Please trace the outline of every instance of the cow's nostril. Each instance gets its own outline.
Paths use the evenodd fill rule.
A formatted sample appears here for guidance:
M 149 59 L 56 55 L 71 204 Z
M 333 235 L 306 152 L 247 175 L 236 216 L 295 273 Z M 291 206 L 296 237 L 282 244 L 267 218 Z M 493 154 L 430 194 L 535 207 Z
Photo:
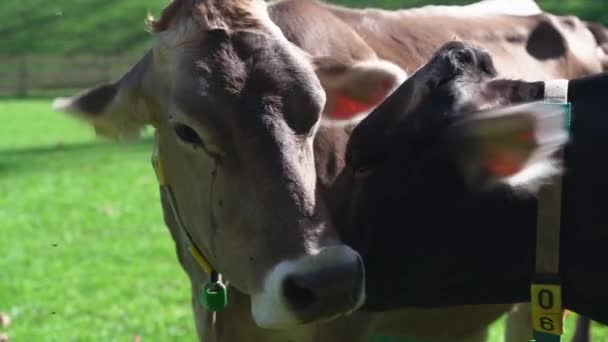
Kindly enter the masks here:
M 314 292 L 310 288 L 306 286 L 306 281 L 299 276 L 289 276 L 284 280 L 283 287 L 284 295 L 294 309 L 299 311 L 307 309 L 315 304 L 317 300 L 317 297 Z

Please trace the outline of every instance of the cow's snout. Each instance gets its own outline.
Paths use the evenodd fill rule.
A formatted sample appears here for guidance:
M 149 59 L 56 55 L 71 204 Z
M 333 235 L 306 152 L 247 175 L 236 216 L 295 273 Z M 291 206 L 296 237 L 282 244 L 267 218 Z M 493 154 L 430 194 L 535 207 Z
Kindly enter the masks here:
M 365 293 L 364 268 L 362 260 L 358 253 L 346 246 L 323 247 L 316 255 L 305 256 L 295 260 L 282 262 L 270 272 L 265 281 L 263 293 L 252 297 L 252 310 L 254 319 L 259 326 L 270 328 L 279 328 L 297 324 L 307 323 L 327 319 L 350 312 L 361 306 L 364 301 Z
M 363 283 L 363 264 L 360 257 L 350 249 L 345 252 L 346 259 L 335 262 L 330 254 L 335 254 L 334 250 L 327 253 L 327 262 L 319 262 L 317 267 L 311 268 L 303 267 L 303 270 L 296 270 L 292 273 L 285 276 L 282 286 L 283 294 L 287 303 L 303 321 L 309 321 L 319 317 L 325 317 L 352 310 L 360 300 Z M 326 257 L 321 253 L 320 258 Z

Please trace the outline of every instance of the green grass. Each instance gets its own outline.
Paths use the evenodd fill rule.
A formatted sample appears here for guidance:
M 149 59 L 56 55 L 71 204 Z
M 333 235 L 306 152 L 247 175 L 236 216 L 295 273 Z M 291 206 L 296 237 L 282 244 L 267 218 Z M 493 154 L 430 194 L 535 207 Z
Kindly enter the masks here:
M 75 120 L 51 111 L 48 98 L 24 101 L 10 100 L 0 101 L 0 272 L 0 311 L 8 312 L 14 323 L 5 331 L 16 341 L 128 341 L 135 335 L 140 335 L 144 341 L 195 341 L 195 335 L 189 296 L 189 282 L 177 262 L 171 237 L 163 224 L 156 181 L 149 160 L 151 148 L 149 131 L 138 144 L 120 145 L 95 139 L 90 128 Z M 596 341 L 608 341 L 608 329 L 595 329 Z M 492 342 L 501 341 L 502 325 L 496 324 L 492 331 Z M 395 342 L 395 339 L 376 339 L 376 342 Z
M 176 261 L 170 235 L 163 224 L 156 184 L 149 162 L 150 137 L 134 145 L 123 146 L 95 140 L 89 128 L 51 111 L 49 100 L 33 100 L 28 102 L 6 101 L 0 102 L 0 180 L 0 311 L 7 311 L 14 321 L 8 332 L 15 341 L 129 341 L 132 335 L 140 335 L 147 341 L 194 340 L 194 336 L 187 278 Z
M 15 55 L 25 52 L 32 54 L 54 55 L 85 54 L 143 54 L 151 44 L 151 36 L 146 30 L 144 20 L 147 12 L 158 14 L 168 0 L 56 0 L 52 1 L 42 0 L 1 0 L 0 5 L 0 33 L 4 39 L 0 47 L 0 55 Z M 608 2 L 600 0 L 539 0 L 541 7 L 551 12 L 578 15 L 585 19 L 599 21 L 608 24 Z M 441 4 L 462 4 L 474 2 L 474 0 L 333 0 L 332 2 L 356 6 L 368 6 L 390 8 L 398 8 L 418 6 L 430 3 Z
M 44 0 L 2 0 L 0 4 L 0 32 L 5 38 L 0 50 L 0 55 L 12 55 L 24 52 L 35 54 L 119 54 L 128 53 L 143 54 L 150 42 L 150 36 L 146 31 L 144 21 L 147 11 L 158 13 L 167 2 L 163 0 L 56 0 L 51 2 Z

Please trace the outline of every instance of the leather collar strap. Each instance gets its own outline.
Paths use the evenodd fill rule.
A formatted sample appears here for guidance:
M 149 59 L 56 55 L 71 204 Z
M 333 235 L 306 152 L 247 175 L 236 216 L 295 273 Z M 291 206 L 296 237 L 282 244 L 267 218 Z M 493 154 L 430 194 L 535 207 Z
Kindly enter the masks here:
M 562 176 L 558 176 L 551 185 L 541 188 L 538 197 L 536 255 L 535 275 L 531 287 L 531 296 L 532 318 L 534 333 L 532 341 L 541 342 L 549 342 L 560 341 L 563 333 L 563 321 L 564 311 L 562 303 L 561 284 L 559 273 L 560 238 L 561 224 L 562 186 Z M 558 105 L 565 106 L 567 115 L 564 119 L 566 128 L 570 128 L 570 121 L 571 105 L 568 101 L 568 80 L 556 80 L 545 83 L 545 102 L 549 105 Z M 559 152 L 561 157 L 563 158 L 563 152 Z
M 171 211 L 178 226 L 186 238 L 188 243 L 188 251 L 196 262 L 204 272 L 210 274 L 210 282 L 202 286 L 200 290 L 200 303 L 207 309 L 211 311 L 220 311 L 224 309 L 227 304 L 227 291 L 225 286 L 222 282 L 220 274 L 214 270 L 208 260 L 197 246 L 192 236 L 185 226 L 182 220 L 177 207 L 177 202 L 171 187 L 166 177 L 164 166 L 158 150 L 158 133 L 155 133 L 154 140 L 154 147 L 152 157 L 152 164 L 154 169 L 160 186 L 160 190 L 168 201 Z

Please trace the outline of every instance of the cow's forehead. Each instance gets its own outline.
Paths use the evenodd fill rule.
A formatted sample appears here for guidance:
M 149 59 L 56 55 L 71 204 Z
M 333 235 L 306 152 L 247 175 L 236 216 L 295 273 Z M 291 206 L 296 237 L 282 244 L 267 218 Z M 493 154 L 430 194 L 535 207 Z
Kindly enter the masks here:
M 266 120 L 271 117 L 282 122 L 296 132 L 306 133 L 319 116 L 325 102 L 325 94 L 306 54 L 288 41 L 268 16 L 263 1 L 242 1 L 238 10 L 218 7 L 232 2 L 214 4 L 217 8 L 206 7 L 201 4 L 211 6 L 212 2 L 196 4 L 190 12 L 175 12 L 170 20 L 168 8 L 156 25 L 158 29 L 166 29 L 157 32 L 158 42 L 155 48 L 155 68 L 164 76 L 169 92 L 169 113 L 198 121 L 204 126 L 224 136 L 229 136 L 221 132 L 231 132 L 248 120 L 256 120 L 251 116 Z M 213 10 L 218 15 L 246 15 L 238 11 L 248 11 L 249 20 L 219 20 L 212 15 Z
M 269 18 L 265 2 L 260 0 L 173 0 L 163 11 L 159 19 L 148 18 L 148 23 L 153 32 L 162 40 L 179 44 L 207 31 L 216 29 L 262 31 L 280 34 L 280 30 Z
M 273 37 L 262 33 L 243 31 L 228 32 L 221 30 L 209 31 L 203 42 L 204 47 L 191 54 L 184 54 L 173 82 L 173 99 L 186 115 L 205 116 L 198 118 L 203 121 L 214 120 L 213 125 L 238 125 L 233 121 L 248 122 L 245 117 L 258 116 L 265 119 L 273 118 L 283 121 L 296 132 L 306 132 L 312 122 L 316 122 L 325 102 L 325 95 L 309 61 L 302 59 L 300 54 Z
M 296 70 L 312 66 L 299 49 L 295 48 L 283 35 L 281 31 L 269 18 L 265 2 L 260 0 L 173 0 L 163 12 L 159 20 L 149 20 L 151 28 L 156 33 L 155 62 L 157 69 L 166 69 L 167 81 L 179 82 L 175 74 L 185 70 L 194 76 L 214 74 L 223 74 L 233 81 L 246 76 L 243 65 L 243 60 L 264 50 L 275 50 L 274 54 L 264 53 L 269 59 L 265 61 L 256 61 L 258 66 L 263 65 L 278 71 L 285 64 L 297 64 Z M 239 88 L 235 83 L 228 88 Z
M 197 47 L 190 48 L 175 59 L 174 76 L 172 80 L 172 101 L 186 113 L 194 114 L 204 108 L 207 116 L 225 116 L 248 96 L 245 90 L 247 83 L 252 82 L 253 68 L 265 69 L 256 65 L 261 62 L 254 58 L 257 50 L 264 54 L 264 41 L 244 42 L 222 30 L 216 30 L 207 32 Z M 279 69 L 276 61 L 273 69 Z M 268 60 L 261 63 L 269 63 Z M 275 93 L 278 89 L 272 89 Z

